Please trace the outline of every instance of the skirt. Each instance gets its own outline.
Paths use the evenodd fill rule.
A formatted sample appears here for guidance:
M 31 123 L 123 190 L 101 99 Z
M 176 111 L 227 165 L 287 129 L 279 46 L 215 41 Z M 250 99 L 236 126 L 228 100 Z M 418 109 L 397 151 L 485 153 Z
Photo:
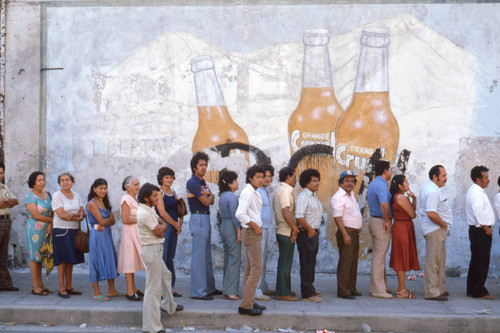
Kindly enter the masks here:
M 68 229 L 54 228 L 53 231 L 54 262 L 54 265 L 57 266 L 61 263 L 79 264 L 84 262 L 84 253 L 76 250 L 75 245 L 76 234 L 79 229 Z
M 106 226 L 104 231 L 98 231 L 94 229 L 94 225 L 90 225 L 89 250 L 89 277 L 91 283 L 103 280 L 114 279 L 118 276 L 117 269 L 117 260 L 110 227 Z
M 410 220 L 396 220 L 393 226 L 392 235 L 392 245 L 390 257 L 390 262 L 389 266 L 396 271 L 404 271 L 406 272 L 412 270 L 416 271 L 420 270 L 418 259 L 414 226 L 413 222 Z
M 117 271 L 120 273 L 133 273 L 137 272 L 146 268 L 141 256 L 141 252 L 142 248 L 138 234 L 137 224 L 123 224 L 121 235 L 121 239 L 119 252 L 118 259 L 118 267 Z

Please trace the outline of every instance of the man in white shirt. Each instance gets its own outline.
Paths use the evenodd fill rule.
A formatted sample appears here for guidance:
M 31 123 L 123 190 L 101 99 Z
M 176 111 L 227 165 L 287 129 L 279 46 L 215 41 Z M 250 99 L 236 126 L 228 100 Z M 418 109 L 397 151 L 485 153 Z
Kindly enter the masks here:
M 264 178 L 264 169 L 258 165 L 254 165 L 247 170 L 246 179 L 247 186 L 242 191 L 240 195 L 237 209 L 235 215 L 240 222 L 242 229 L 242 242 L 245 247 L 246 258 L 243 282 L 243 298 L 238 310 L 239 314 L 256 315 L 261 315 L 266 308 L 255 303 L 255 292 L 261 276 L 262 268 L 262 222 L 261 218 L 262 202 L 261 194 L 256 190 L 262 186 Z
M 163 328 L 161 321 L 161 314 L 160 309 L 171 315 L 178 311 L 183 311 L 183 305 L 176 305 L 173 298 L 171 286 L 171 279 L 172 275 L 166 266 L 162 258 L 163 254 L 164 232 L 168 225 L 164 223 L 159 224 L 159 219 L 154 209 L 158 201 L 161 200 L 160 189 L 156 186 L 147 182 L 141 188 L 138 194 L 138 200 L 140 204 L 137 213 L 137 221 L 138 233 L 142 246 L 141 256 L 146 266 L 146 284 L 143 305 L 143 332 L 166 332 Z
M 469 233 L 471 256 L 467 278 L 467 295 L 476 298 L 481 298 L 491 300 L 495 300 L 494 296 L 490 295 L 484 284 L 485 284 L 489 268 L 493 228 L 495 221 L 494 212 L 488 197 L 484 190 L 490 182 L 488 173 L 489 169 L 484 166 L 475 166 L 471 171 L 471 178 L 474 183 L 469 189 L 466 196 L 466 218 L 469 225 Z
M 339 248 L 339 258 L 337 272 L 337 297 L 353 300 L 358 296 L 363 296 L 356 289 L 358 259 L 359 253 L 359 236 L 362 226 L 362 215 L 353 190 L 356 184 L 356 175 L 350 170 L 344 170 L 339 177 L 339 189 L 331 199 L 329 204 L 332 206 L 334 219 L 338 229 L 336 234 L 337 244 Z
M 496 212 L 498 220 L 500 221 L 500 192 L 495 195 L 494 204 L 494 205 Z M 500 187 L 500 177 L 499 175 L 497 182 L 499 187 Z
M 316 259 L 319 247 L 319 237 L 323 208 L 317 194 L 320 182 L 320 174 L 318 170 L 314 169 L 306 169 L 300 174 L 299 183 L 303 189 L 296 199 L 296 207 L 295 212 L 296 220 L 299 225 L 299 233 L 297 239 L 297 246 L 299 254 L 301 285 L 301 292 L 303 300 L 315 303 L 321 303 L 322 299 L 314 287 Z
M 429 181 L 421 188 L 419 198 L 419 206 L 420 224 L 422 232 L 426 241 L 426 259 L 424 273 L 424 292 L 426 300 L 447 301 L 449 294 L 445 289 L 446 242 L 448 230 L 452 223 L 452 213 L 447 198 L 440 188 L 444 187 L 447 181 L 447 173 L 445 169 L 442 165 L 434 165 L 429 172 Z

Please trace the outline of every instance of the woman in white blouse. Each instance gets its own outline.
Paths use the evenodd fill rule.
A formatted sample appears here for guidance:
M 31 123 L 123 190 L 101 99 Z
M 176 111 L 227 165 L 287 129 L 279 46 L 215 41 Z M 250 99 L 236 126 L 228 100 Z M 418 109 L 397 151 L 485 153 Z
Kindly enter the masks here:
M 75 249 L 75 240 L 77 231 L 80 226 L 80 222 L 85 218 L 85 211 L 83 207 L 83 203 L 79 195 L 71 190 L 74 183 L 74 177 L 69 173 L 63 173 L 58 176 L 58 182 L 61 188 L 60 190 L 54 193 L 52 200 L 52 206 L 55 213 L 53 221 L 53 230 L 54 264 L 58 267 L 59 290 L 58 295 L 63 298 L 68 298 L 72 295 L 81 295 L 81 292 L 75 290 L 72 285 L 72 276 L 73 264 L 84 263 L 84 253 Z

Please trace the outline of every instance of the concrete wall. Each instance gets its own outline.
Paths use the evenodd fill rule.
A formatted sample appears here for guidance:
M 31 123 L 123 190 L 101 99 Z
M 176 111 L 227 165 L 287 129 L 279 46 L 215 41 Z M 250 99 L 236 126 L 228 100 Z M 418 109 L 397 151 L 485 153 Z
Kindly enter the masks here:
M 359 53 L 360 30 L 367 24 L 390 28 L 389 73 L 391 107 L 400 127 L 398 153 L 405 149 L 411 152 L 406 173 L 414 192 L 426 182 L 428 168 L 437 163 L 446 165 L 450 179 L 445 191 L 453 204 L 454 228 L 448 243 L 448 266 L 463 272 L 467 266 L 469 253 L 463 203 L 470 181 L 468 174 L 473 165 L 484 164 L 491 168 L 490 177 L 494 181 L 500 174 L 498 157 L 500 125 L 498 82 L 500 62 L 494 55 L 499 53 L 500 41 L 496 20 L 500 11 L 499 4 L 417 4 L 317 2 L 294 5 L 258 2 L 245 5 L 196 2 L 141 3 L 69 2 L 10 1 L 7 10 L 7 45 L 5 150 L 8 184 L 22 201 L 28 190 L 25 181 L 30 172 L 42 167 L 48 175 L 48 190 L 57 191 L 56 176 L 63 171 L 71 171 L 76 177 L 75 190 L 84 198 L 94 178 L 103 177 L 109 181 L 112 203 L 117 217 L 121 181 L 126 175 L 137 174 L 141 182 L 154 181 L 158 167 L 166 164 L 177 171 L 175 190 L 184 196 L 184 184 L 190 175 L 189 164 L 192 143 L 198 123 L 193 76 L 189 69 L 189 59 L 201 53 L 214 57 L 216 71 L 231 117 L 245 130 L 251 144 L 261 149 L 278 169 L 287 164 L 290 158 L 287 123 L 300 98 L 303 54 L 302 35 L 304 28 L 326 28 L 330 33 L 329 49 L 335 96 L 344 109 L 351 102 Z M 26 266 L 25 211 L 23 206 L 13 209 L 14 223 L 10 249 L 15 264 Z M 333 235 L 335 230 L 330 219 L 322 226 L 323 236 L 318 261 L 318 271 L 334 272 L 338 256 Z M 179 268 L 189 270 L 191 238 L 186 222 L 180 240 L 176 261 Z M 237 157 L 223 158 L 211 153 L 214 170 L 227 165 L 243 174 L 248 161 Z M 222 267 L 222 247 L 213 217 L 213 252 L 216 265 Z M 369 272 L 369 237 L 365 231 L 360 272 Z M 416 222 L 419 256 L 423 265 L 425 244 Z M 500 259 L 500 250 L 493 245 L 492 273 Z M 276 269 L 277 248 L 273 245 L 270 269 Z M 493 181 L 487 190 L 491 198 L 499 190 Z M 119 241 L 120 225 L 114 227 L 115 242 Z M 250 154 L 250 164 L 256 160 Z

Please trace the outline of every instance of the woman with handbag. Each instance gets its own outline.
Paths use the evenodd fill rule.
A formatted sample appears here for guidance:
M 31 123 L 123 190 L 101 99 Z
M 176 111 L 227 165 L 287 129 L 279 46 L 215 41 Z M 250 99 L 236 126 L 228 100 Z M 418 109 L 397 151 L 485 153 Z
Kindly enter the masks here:
M 89 275 L 94 291 L 94 299 L 98 301 L 108 301 L 109 297 L 118 296 L 124 296 L 124 294 L 115 290 L 115 283 L 114 279 L 118 276 L 117 269 L 117 260 L 111 232 L 111 227 L 115 222 L 108 196 L 108 189 L 106 180 L 99 178 L 94 181 L 91 187 L 88 197 L 88 203 L 86 208 L 88 219 L 90 225 L 89 254 Z M 99 283 L 102 280 L 108 280 L 108 297 L 101 294 Z
M 126 299 L 133 301 L 141 301 L 144 293 L 136 287 L 133 274 L 146 268 L 141 256 L 141 250 L 142 248 L 138 234 L 137 223 L 137 211 L 139 207 L 139 203 L 137 200 L 137 196 L 140 187 L 138 178 L 134 176 L 127 176 L 122 183 L 122 189 L 127 192 L 120 200 L 120 212 L 123 224 L 121 234 L 121 238 L 118 259 L 118 273 L 124 273 L 126 278 L 127 290 Z
M 63 173 L 58 176 L 58 183 L 62 189 L 54 193 L 52 200 L 52 207 L 55 212 L 53 223 L 54 227 L 53 232 L 54 260 L 54 265 L 58 268 L 59 290 L 58 295 L 63 298 L 68 298 L 72 295 L 80 295 L 83 294 L 72 287 L 72 272 L 74 264 L 79 264 L 84 262 L 84 253 L 76 250 L 75 245 L 75 241 L 77 232 L 80 227 L 80 222 L 86 217 L 83 205 L 83 202 L 78 194 L 72 191 L 72 187 L 74 183 L 74 177 L 69 173 Z
M 24 202 L 28 212 L 28 219 L 26 224 L 27 230 L 27 241 L 29 249 L 30 269 L 32 280 L 32 294 L 39 296 L 44 296 L 53 292 L 44 286 L 41 274 L 42 268 L 42 259 L 40 250 L 45 241 L 46 234 L 52 234 L 52 224 L 53 218 L 50 194 L 44 190 L 46 184 L 44 172 L 37 171 L 30 174 L 28 181 L 28 186 L 33 190 L 26 195 Z
M 177 205 L 182 205 L 183 200 L 178 198 L 176 193 L 171 187 L 175 177 L 175 171 L 167 167 L 163 167 L 159 169 L 157 176 L 157 180 L 161 190 L 163 200 L 159 200 L 155 209 L 158 215 L 166 222 L 168 226 L 164 233 L 165 242 L 164 242 L 163 261 L 172 274 L 172 293 L 174 297 L 181 297 L 181 294 L 173 290 L 174 288 L 176 277 L 175 272 L 174 261 L 178 237 L 182 230 L 183 216 L 187 213 L 184 205 L 184 211 L 179 214 L 177 210 L 183 210 Z

